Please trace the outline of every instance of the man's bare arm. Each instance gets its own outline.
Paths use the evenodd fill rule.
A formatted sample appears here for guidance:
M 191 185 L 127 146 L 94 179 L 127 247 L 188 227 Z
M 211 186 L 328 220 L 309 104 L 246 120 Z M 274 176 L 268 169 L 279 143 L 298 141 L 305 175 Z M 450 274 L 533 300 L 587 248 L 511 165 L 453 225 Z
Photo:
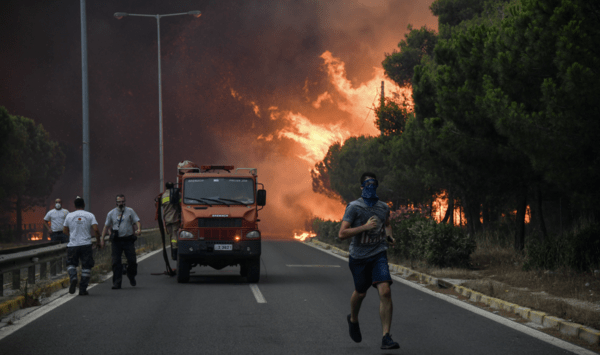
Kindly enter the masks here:
M 63 234 L 67 235 L 65 236 L 70 236 L 70 234 L 69 227 L 64 226 L 63 229 Z
M 385 230 L 389 245 L 393 247 L 395 244 L 395 240 L 393 237 L 392 227 L 390 222 L 390 218 L 388 217 L 385 222 Z
M 51 221 L 49 221 L 43 220 L 43 223 L 45 227 L 48 231 L 48 232 L 52 233 L 51 225 Z
M 104 244 L 104 239 L 102 238 L 97 224 L 93 224 L 92 227 L 93 230 L 98 244 L 100 248 L 102 248 Z
M 350 228 L 351 224 L 347 221 L 342 221 L 342 223 L 338 236 L 341 240 L 347 239 L 352 237 L 363 232 L 371 229 L 376 228 L 377 224 L 375 217 L 371 217 L 366 224 L 354 228 Z

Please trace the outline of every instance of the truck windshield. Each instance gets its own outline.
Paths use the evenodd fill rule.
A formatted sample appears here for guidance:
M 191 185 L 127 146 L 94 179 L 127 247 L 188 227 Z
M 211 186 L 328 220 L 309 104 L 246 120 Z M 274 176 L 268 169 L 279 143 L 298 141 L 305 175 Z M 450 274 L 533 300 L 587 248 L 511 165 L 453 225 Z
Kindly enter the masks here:
M 224 178 L 216 177 L 214 178 L 194 178 L 186 179 L 184 185 L 184 191 L 183 202 L 186 204 L 208 204 L 212 205 L 221 204 L 231 205 L 234 204 L 254 204 L 254 184 L 252 179 L 242 178 Z

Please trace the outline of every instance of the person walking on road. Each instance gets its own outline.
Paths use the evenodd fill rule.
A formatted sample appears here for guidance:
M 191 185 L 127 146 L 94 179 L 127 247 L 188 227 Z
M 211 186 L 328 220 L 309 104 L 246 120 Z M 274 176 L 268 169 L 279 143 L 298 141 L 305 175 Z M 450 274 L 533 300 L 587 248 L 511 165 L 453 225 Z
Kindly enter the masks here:
M 67 270 L 70 280 L 69 293 L 74 294 L 78 282 L 77 273 L 77 267 L 81 260 L 81 280 L 79 284 L 79 295 L 88 295 L 87 289 L 91 275 L 91 270 L 94 265 L 91 236 L 91 230 L 93 230 L 100 249 L 105 245 L 101 239 L 97 221 L 93 214 L 84 210 L 85 206 L 85 202 L 81 197 L 77 196 L 74 202 L 76 211 L 68 214 L 65 219 L 63 229 L 63 233 L 71 239 L 67 245 Z
M 63 227 L 65 219 L 69 212 L 67 209 L 62 208 L 62 201 L 59 197 L 55 201 L 55 208 L 47 212 L 43 220 L 44 220 L 43 224 L 48 231 L 51 241 L 57 241 L 60 243 L 66 243 L 69 241 L 67 236 L 63 232 Z
M 123 267 L 121 259 L 123 252 L 127 260 L 127 276 L 130 282 L 131 286 L 136 286 L 137 265 L 135 249 L 135 241 L 141 233 L 141 225 L 139 217 L 133 209 L 125 206 L 125 195 L 120 194 L 116 196 L 116 207 L 108 213 L 102 233 L 103 239 L 108 229 L 111 229 L 110 238 L 112 244 L 111 253 L 113 276 L 113 284 L 112 289 L 121 289 Z M 135 224 L 135 232 L 133 227 Z
M 376 191 L 378 182 L 374 173 L 367 172 L 362 175 L 360 180 L 362 193 L 360 198 L 351 202 L 347 205 L 338 236 L 342 240 L 352 238 L 349 250 L 349 267 L 353 276 L 355 288 L 350 303 L 351 313 L 346 317 L 349 327 L 350 337 L 357 343 L 363 341 L 358 321 L 359 310 L 368 290 L 371 286 L 378 290 L 380 301 L 380 315 L 383 333 L 381 349 L 399 349 L 399 344 L 392 340 L 390 333 L 393 309 L 390 286 L 392 282 L 387 257 L 388 242 L 392 247 L 394 243 L 390 221 L 390 210 L 387 204 L 379 200 Z

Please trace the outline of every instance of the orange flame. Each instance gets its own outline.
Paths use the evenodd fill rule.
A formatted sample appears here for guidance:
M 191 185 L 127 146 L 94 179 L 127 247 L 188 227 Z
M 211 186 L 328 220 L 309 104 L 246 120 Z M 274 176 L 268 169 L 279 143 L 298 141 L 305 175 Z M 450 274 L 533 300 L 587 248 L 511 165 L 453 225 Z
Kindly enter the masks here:
M 43 239 L 43 233 L 41 232 L 31 232 L 33 233 L 29 233 L 29 240 L 34 241 L 38 241 Z
M 316 237 L 316 234 L 312 232 L 303 232 L 303 233 L 299 235 L 295 232 L 294 235 L 294 239 L 301 240 L 299 241 L 303 241 L 307 238 L 311 238 Z

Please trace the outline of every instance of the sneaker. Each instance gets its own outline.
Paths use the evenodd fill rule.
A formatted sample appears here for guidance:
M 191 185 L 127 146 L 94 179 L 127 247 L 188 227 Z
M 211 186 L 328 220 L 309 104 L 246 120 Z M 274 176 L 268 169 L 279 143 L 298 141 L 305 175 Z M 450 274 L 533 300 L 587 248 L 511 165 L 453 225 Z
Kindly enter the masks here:
M 349 331 L 351 339 L 355 342 L 358 343 L 362 341 L 362 338 L 359 326 L 359 325 L 360 324 L 351 322 L 351 316 L 350 313 L 347 317 L 347 319 L 349 326 Z
M 77 283 L 78 282 L 77 279 L 74 279 L 70 281 L 69 292 L 70 294 L 74 294 L 76 289 Z
M 114 285 L 113 284 L 112 289 L 121 289 L 121 286 L 119 285 Z
M 392 339 L 390 334 L 388 333 L 387 333 L 383 336 L 382 340 L 382 344 L 381 349 L 398 349 L 400 348 L 399 344 Z
M 84 296 L 89 295 L 89 292 L 85 290 L 80 290 L 79 294 L 80 296 Z

